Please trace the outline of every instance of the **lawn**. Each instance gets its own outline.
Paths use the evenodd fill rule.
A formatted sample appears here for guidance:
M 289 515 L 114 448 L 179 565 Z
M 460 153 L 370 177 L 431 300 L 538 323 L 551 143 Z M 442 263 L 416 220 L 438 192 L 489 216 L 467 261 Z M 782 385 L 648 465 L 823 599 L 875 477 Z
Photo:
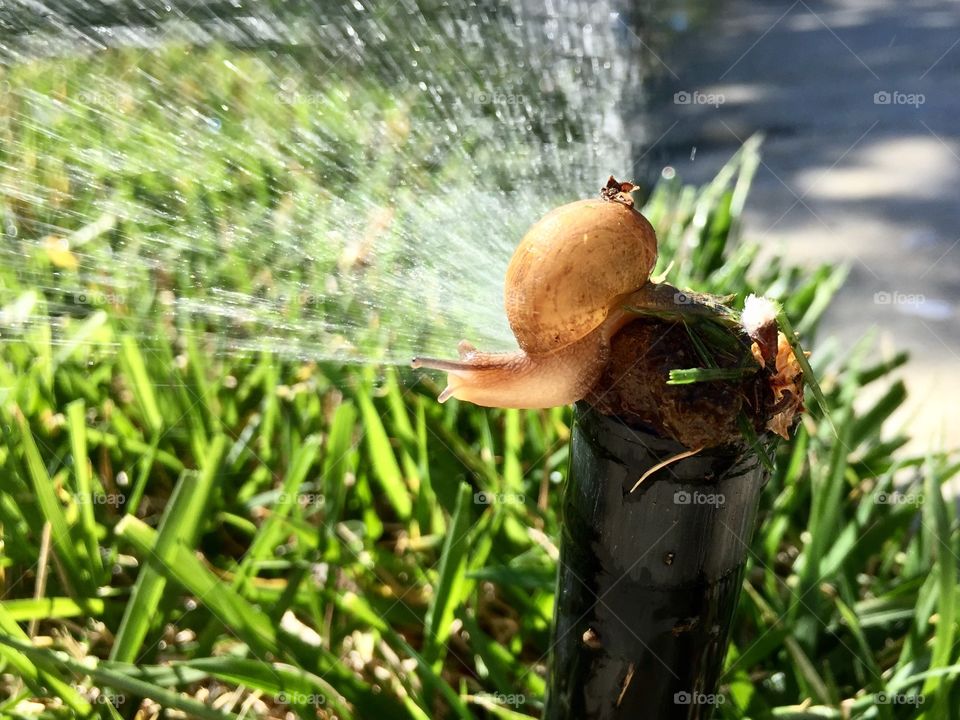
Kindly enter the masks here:
M 491 410 L 435 401 L 439 379 L 390 364 L 353 362 L 362 357 L 392 358 L 391 338 L 353 294 L 322 291 L 330 277 L 354 277 L 353 288 L 380 287 L 370 275 L 397 267 L 345 266 L 324 238 L 366 203 L 342 204 L 362 181 L 365 197 L 391 203 L 401 227 L 423 191 L 463 177 L 463 161 L 445 156 L 397 184 L 399 158 L 432 151 L 403 129 L 436 112 L 432 104 L 356 78 L 279 88 L 255 54 L 215 46 L 202 51 L 174 47 L 146 56 L 115 50 L 65 63 L 38 61 L 9 69 L 0 101 L 0 219 L 6 235 L 0 254 L 0 527 L 0 714 L 6 717 L 155 717 L 163 707 L 196 717 L 430 718 L 538 718 L 545 691 L 561 504 L 572 414 L 569 408 L 535 411 Z M 844 267 L 801 268 L 752 243 L 740 219 L 761 149 L 751 139 L 711 184 L 697 189 L 667 178 L 652 189 L 644 209 L 661 238 L 661 270 L 675 286 L 734 296 L 736 306 L 752 291 L 778 299 L 809 350 L 826 403 L 812 402 L 794 438 L 776 448 L 776 469 L 764 491 L 721 689 L 720 718 L 953 718 L 960 708 L 957 569 L 960 546 L 954 509 L 940 489 L 960 468 L 954 454 L 910 455 L 903 432 L 886 421 L 906 397 L 896 372 L 908 358 L 881 356 L 870 337 L 849 348 L 817 335 L 817 324 L 844 278 Z M 384 232 L 389 257 L 400 267 L 407 234 Z M 479 491 L 521 494 L 525 504 L 477 503 Z M 351 326 L 349 348 L 331 348 L 329 327 Z M 407 332 L 425 338 L 435 319 L 425 312 Z M 314 164 L 288 161 L 308 139 Z M 376 123 L 350 122 L 358 102 Z M 244 301 L 223 314 L 225 288 Z M 374 126 L 399 134 L 388 142 L 367 132 Z M 160 87 L 153 71 L 169 73 Z

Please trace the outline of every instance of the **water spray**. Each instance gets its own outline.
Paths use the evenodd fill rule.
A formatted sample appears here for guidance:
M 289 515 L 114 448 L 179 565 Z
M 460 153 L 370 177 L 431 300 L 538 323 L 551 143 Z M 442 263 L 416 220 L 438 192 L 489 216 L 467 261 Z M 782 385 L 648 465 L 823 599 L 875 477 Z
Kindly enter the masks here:
M 520 346 L 518 353 L 485 353 L 461 341 L 458 361 L 415 358 L 414 366 L 447 371 L 448 383 L 439 400 L 454 397 L 487 406 L 533 408 L 576 403 L 570 469 L 563 502 L 563 523 L 546 712 L 547 720 L 654 717 L 665 720 L 707 718 L 723 700 L 718 684 L 754 527 L 759 495 L 770 469 L 770 437 L 787 437 L 802 407 L 802 360 L 777 325 L 777 308 L 771 301 L 751 296 L 738 314 L 719 298 L 686 291 L 649 278 L 656 261 L 656 235 L 640 211 L 635 187 L 611 179 L 598 200 L 581 201 L 555 209 L 534 225 L 520 244 L 508 269 L 505 296 L 508 319 Z

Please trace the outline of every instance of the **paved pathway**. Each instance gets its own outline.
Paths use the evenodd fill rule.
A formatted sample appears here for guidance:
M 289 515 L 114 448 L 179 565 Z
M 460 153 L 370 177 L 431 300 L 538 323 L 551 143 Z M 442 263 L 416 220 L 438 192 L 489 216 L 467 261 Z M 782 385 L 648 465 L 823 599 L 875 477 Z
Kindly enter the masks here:
M 911 392 L 910 408 L 897 419 L 910 423 L 920 449 L 939 439 L 960 446 L 960 53 L 960 4 L 944 1 L 878 2 L 874 0 L 796 1 L 735 0 L 721 5 L 708 35 L 686 34 L 663 60 L 669 87 L 649 138 L 660 139 L 652 153 L 658 161 L 672 164 L 684 178 L 700 182 L 710 178 L 746 137 L 759 130 L 766 133 L 763 160 L 748 207 L 746 226 L 750 237 L 780 248 L 797 260 L 851 263 L 850 279 L 827 316 L 824 329 L 848 346 L 871 328 L 879 329 L 881 353 L 910 349 L 913 359 L 904 374 Z M 673 102 L 674 93 L 687 93 L 688 104 Z

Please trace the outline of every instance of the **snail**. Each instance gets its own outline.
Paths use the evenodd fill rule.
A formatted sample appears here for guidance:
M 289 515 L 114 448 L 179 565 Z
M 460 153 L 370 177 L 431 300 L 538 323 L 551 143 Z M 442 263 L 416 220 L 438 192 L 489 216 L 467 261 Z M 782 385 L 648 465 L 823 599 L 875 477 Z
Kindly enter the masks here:
M 581 200 L 555 208 L 533 225 L 517 247 L 506 273 L 505 306 L 508 321 L 521 350 L 514 353 L 489 353 L 480 351 L 465 340 L 458 344 L 459 361 L 415 357 L 411 366 L 447 371 L 448 384 L 438 398 L 441 403 L 451 397 L 490 407 L 519 408 L 548 408 L 582 400 L 600 376 L 609 359 L 611 338 L 632 318 L 628 309 L 631 295 L 647 283 L 657 258 L 657 242 L 654 228 L 634 206 L 631 184 L 611 180 L 598 199 Z

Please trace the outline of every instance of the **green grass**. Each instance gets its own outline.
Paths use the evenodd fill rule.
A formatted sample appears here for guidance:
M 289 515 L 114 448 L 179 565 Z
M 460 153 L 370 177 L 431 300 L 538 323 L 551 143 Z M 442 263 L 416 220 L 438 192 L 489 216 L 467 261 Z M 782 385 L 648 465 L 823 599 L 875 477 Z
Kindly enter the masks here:
M 544 696 L 557 550 L 559 501 L 567 460 L 571 411 L 482 410 L 452 401 L 440 407 L 435 382 L 404 370 L 295 361 L 278 353 L 218 353 L 216 327 L 171 322 L 158 290 L 190 294 L 196 272 L 242 292 L 258 292 L 248 244 L 280 231 L 273 214 L 287 193 L 314 193 L 321 180 L 275 165 L 261 147 L 235 159 L 215 139 L 179 156 L 148 144 L 165 114 L 107 128 L 101 116 L 59 118 L 59 136 L 91 138 L 118 153 L 122 166 L 96 166 L 73 147 L 41 134 L 35 118 L 7 105 L 2 206 L 4 223 L 19 228 L 0 273 L 5 324 L 0 352 L 0 523 L 3 532 L 0 667 L 0 715 L 11 717 L 132 716 L 138 707 L 166 706 L 196 717 L 293 712 L 301 717 L 404 718 L 536 717 Z M 942 500 L 941 488 L 960 468 L 951 455 L 912 456 L 887 420 L 906 395 L 895 374 L 905 357 L 879 358 L 869 337 L 852 349 L 813 337 L 845 272 L 842 268 L 801 269 L 761 255 L 738 226 L 759 151 L 752 140 L 711 185 L 699 189 L 664 180 L 644 209 L 658 230 L 672 283 L 701 292 L 765 293 L 780 301 L 812 354 L 832 424 L 814 403 L 793 441 L 778 446 L 776 470 L 765 490 L 723 681 L 720 718 L 953 718 L 960 706 L 957 595 L 958 535 L 954 507 Z M 71 218 L 79 231 L 98 207 L 90 179 L 111 180 L 124 206 L 145 212 L 86 240 L 84 258 L 93 263 L 142 252 L 136 241 L 171 226 L 150 224 L 161 203 L 183 228 L 199 228 L 188 253 L 157 259 L 175 268 L 170 278 L 131 263 L 131 298 L 98 308 L 71 301 L 62 289 L 82 282 L 43 251 L 42 237 Z M 247 87 L 221 89 L 223 49 L 175 67 L 205 92 L 246 97 L 245 111 L 274 139 L 309 121 L 295 108 L 254 92 L 256 63 Z M 51 72 L 44 64 L 19 70 L 18 87 L 42 91 L 110 73 L 83 65 Z M 220 256 L 211 215 L 251 231 Z M 475 503 L 479 491 L 524 495 L 525 503 Z M 321 205 L 297 207 L 299 227 L 325 222 Z M 335 262 L 330 257 L 301 270 L 317 283 Z M 384 113 L 400 102 L 384 90 L 368 89 Z M 91 173 L 63 191 L 62 178 L 79 167 Z M 359 153 L 369 139 L 359 135 L 337 139 Z M 882 386 L 873 405 L 862 406 L 864 386 Z M 315 312 L 347 312 L 347 297 Z M 895 493 L 892 483 L 905 477 L 913 485 Z M 299 257 L 282 257 L 293 273 Z

